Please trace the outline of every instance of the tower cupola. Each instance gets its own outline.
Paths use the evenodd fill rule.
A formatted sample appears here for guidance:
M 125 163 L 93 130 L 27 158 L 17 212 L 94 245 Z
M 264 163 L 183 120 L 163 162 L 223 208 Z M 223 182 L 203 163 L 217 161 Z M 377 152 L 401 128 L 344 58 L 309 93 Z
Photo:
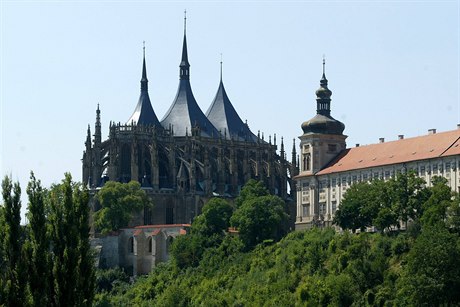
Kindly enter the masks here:
M 316 133 L 325 134 L 329 134 L 342 135 L 345 128 L 345 125 L 341 122 L 335 119 L 331 115 L 331 109 L 330 107 L 332 91 L 328 87 L 328 81 L 325 75 L 325 61 L 323 58 L 323 73 L 322 77 L 320 81 L 320 88 L 316 92 L 317 110 L 317 114 L 311 119 L 303 123 L 301 127 L 305 134 Z

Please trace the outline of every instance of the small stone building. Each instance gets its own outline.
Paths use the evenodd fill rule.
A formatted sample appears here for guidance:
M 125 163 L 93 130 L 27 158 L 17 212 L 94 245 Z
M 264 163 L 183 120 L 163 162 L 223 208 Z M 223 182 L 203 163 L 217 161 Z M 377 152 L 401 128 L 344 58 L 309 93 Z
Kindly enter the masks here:
M 93 239 L 93 245 L 98 252 L 98 266 L 101 268 L 110 268 L 119 267 L 123 269 L 131 275 L 141 275 L 148 274 L 156 265 L 169 259 L 169 248 L 174 239 L 178 236 L 186 234 L 189 230 L 190 224 L 171 224 L 169 225 L 148 225 L 125 228 L 104 237 Z

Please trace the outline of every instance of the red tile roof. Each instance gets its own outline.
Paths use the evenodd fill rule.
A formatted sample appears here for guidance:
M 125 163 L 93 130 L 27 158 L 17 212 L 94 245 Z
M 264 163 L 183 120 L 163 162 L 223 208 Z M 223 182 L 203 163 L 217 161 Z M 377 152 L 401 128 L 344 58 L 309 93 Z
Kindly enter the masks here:
M 326 167 L 315 175 L 321 175 L 374 167 L 428 159 L 456 155 L 460 154 L 460 129 L 450 131 L 442 132 L 416 137 L 387 142 L 351 148 L 344 151 Z
M 156 230 L 152 232 L 151 236 L 155 236 L 159 234 L 161 230 L 160 229 L 156 229 Z

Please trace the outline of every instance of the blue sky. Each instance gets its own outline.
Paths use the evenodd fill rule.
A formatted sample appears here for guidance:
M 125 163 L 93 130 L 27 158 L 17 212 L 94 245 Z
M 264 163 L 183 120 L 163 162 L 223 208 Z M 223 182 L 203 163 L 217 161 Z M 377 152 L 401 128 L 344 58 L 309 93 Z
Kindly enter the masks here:
M 460 120 L 459 87 L 459 1 L 286 1 L 217 2 L 209 1 L 11 1 L 1 0 L 0 100 L 1 104 L 1 175 L 11 174 L 14 180 L 19 180 L 24 191 L 31 169 L 46 185 L 62 180 L 64 172 L 69 171 L 77 181 L 81 179 L 81 160 L 88 123 L 94 132 L 95 110 L 98 103 L 101 109 L 104 139 L 107 134 L 110 121 L 123 122 L 130 118 L 139 96 L 142 58 L 142 42 L 146 41 L 146 50 L 150 97 L 157 116 L 161 119 L 176 95 L 183 30 L 183 10 L 187 9 L 187 33 L 192 89 L 201 108 L 205 113 L 218 88 L 220 54 L 223 53 L 223 77 L 228 95 L 242 119 L 247 119 L 252 132 L 263 131 L 266 138 L 276 132 L 278 141 L 284 136 L 289 157 L 293 139 L 301 135 L 301 123 L 314 116 L 316 108 L 315 95 L 321 75 L 323 53 L 326 57 L 326 73 L 332 93 L 332 115 L 346 124 L 347 145 L 377 143 L 379 137 L 394 141 L 399 133 L 409 137 L 425 134 L 430 127 L 442 131 L 455 129 Z

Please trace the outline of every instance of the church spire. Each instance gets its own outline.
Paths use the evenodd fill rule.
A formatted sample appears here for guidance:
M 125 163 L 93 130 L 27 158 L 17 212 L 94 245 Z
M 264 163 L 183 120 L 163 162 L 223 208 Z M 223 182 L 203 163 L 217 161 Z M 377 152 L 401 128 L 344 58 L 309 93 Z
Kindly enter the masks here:
M 332 93 L 328 88 L 328 80 L 326 79 L 325 72 L 325 59 L 323 56 L 323 72 L 322 77 L 320 81 L 320 88 L 316 91 L 317 99 L 317 114 L 319 114 L 329 116 L 331 111 L 330 108 L 331 97 Z
M 190 65 L 188 61 L 187 45 L 186 36 L 186 11 L 184 11 L 184 36 L 183 40 L 182 57 L 180 65 L 180 79 L 183 80 L 189 80 L 189 75 Z
M 99 102 L 97 105 L 96 115 L 95 132 L 94 139 L 95 145 L 97 145 L 101 144 L 102 137 L 101 132 L 101 122 L 100 113 Z
M 223 64 L 222 57 L 222 53 L 219 55 L 221 56 L 220 65 L 220 83 L 224 82 L 221 80 L 223 80 L 222 77 Z
M 147 91 L 148 89 L 148 83 L 146 67 L 145 50 L 145 40 L 143 43 L 143 65 L 141 83 L 141 91 Z

